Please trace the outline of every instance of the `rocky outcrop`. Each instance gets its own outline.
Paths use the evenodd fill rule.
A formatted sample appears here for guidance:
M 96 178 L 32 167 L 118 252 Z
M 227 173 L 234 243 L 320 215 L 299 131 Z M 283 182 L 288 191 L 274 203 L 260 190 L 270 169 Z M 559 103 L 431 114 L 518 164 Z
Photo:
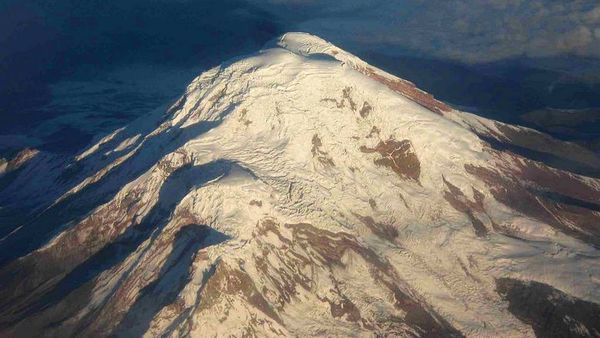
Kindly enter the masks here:
M 600 316 L 600 305 L 582 300 L 568 295 L 546 284 L 532 281 L 524 281 L 508 278 L 504 278 L 496 280 L 497 290 L 508 303 L 509 311 L 526 323 L 533 326 L 537 337 L 600 337 L 600 324 L 598 320 Z

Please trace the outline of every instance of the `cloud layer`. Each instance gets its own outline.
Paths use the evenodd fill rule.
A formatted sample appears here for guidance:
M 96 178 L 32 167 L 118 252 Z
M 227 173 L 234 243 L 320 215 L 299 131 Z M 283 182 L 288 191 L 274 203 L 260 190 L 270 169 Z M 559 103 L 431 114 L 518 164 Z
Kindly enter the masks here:
M 554 0 L 415 0 L 374 0 L 368 1 L 346 0 L 331 1 L 305 0 L 286 1 L 278 0 L 250 0 L 289 18 L 299 15 L 302 19 L 297 25 L 297 29 L 318 34 L 339 43 L 349 44 L 358 48 L 393 51 L 403 50 L 443 58 L 451 58 L 466 62 L 487 62 L 520 56 L 539 57 L 574 55 L 588 57 L 600 57 L 600 2 L 593 0 L 558 1 Z

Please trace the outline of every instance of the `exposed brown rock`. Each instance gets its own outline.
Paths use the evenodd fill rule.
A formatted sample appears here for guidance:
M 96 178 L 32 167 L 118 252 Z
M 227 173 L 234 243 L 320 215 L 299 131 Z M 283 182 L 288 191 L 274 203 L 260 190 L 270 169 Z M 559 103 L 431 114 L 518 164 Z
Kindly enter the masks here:
M 402 324 L 390 329 L 390 321 L 379 318 L 365 318 L 348 298 L 338 288 L 339 284 L 333 270 L 329 270 L 334 287 L 331 291 L 337 295 L 337 299 L 322 298 L 321 300 L 329 303 L 333 318 L 342 317 L 351 322 L 359 322 L 365 327 L 377 328 L 402 335 L 408 335 L 407 327 L 423 336 L 445 336 L 454 337 L 463 336 L 423 303 L 404 285 L 400 285 L 401 279 L 390 263 L 380 258 L 375 252 L 359 243 L 354 236 L 341 232 L 335 233 L 317 228 L 309 224 L 286 224 L 285 227 L 292 232 L 291 238 L 284 237 L 279 230 L 280 225 L 270 218 L 259 223 L 256 240 L 264 244 L 263 257 L 256 257 L 259 266 L 265 277 L 278 288 L 278 293 L 285 296 L 276 308 L 283 309 L 294 295 L 298 286 L 310 291 L 311 283 L 311 276 L 307 276 L 302 273 L 304 266 L 310 266 L 314 269 L 329 269 L 336 267 L 344 268 L 343 256 L 350 251 L 360 256 L 369 264 L 371 277 L 380 285 L 389 291 L 393 298 L 393 304 L 407 314 L 404 318 L 396 318 L 397 323 Z M 271 244 L 261 242 L 260 237 L 272 232 L 284 245 L 283 249 L 273 247 Z M 265 258 L 269 255 L 275 255 L 287 269 L 275 269 Z M 288 269 L 293 269 L 294 273 L 290 274 Z
M 313 157 L 315 157 L 323 164 L 329 166 L 335 166 L 333 160 L 329 157 L 327 152 L 326 152 L 321 149 L 322 145 L 322 141 L 321 140 L 317 134 L 314 134 L 312 140 L 312 147 L 311 151 L 313 155 Z
M 589 202 L 597 204 L 600 200 L 600 190 L 594 187 L 577 176 L 565 171 L 557 170 L 549 167 L 541 163 L 525 159 L 520 159 L 520 161 L 514 161 L 512 165 L 518 169 L 516 174 L 521 180 L 529 182 L 543 189 Z
M 369 103 L 365 101 L 359 112 L 360 116 L 364 118 L 368 117 L 368 116 L 371 112 L 373 109 Z
M 17 313 L 22 309 L 29 307 L 31 303 L 50 290 L 69 273 L 105 247 L 119 238 L 129 227 L 138 225 L 141 220 L 136 217 L 140 211 L 147 206 L 142 197 L 144 193 L 144 187 L 137 187 L 128 191 L 126 195 L 115 199 L 100 207 L 82 221 L 65 231 L 56 239 L 56 243 L 43 250 L 36 251 L 3 267 L 0 271 L 0 277 L 7 283 L 0 291 L 0 317 L 11 320 L 9 313 Z M 169 161 L 163 160 L 157 166 L 156 170 L 162 173 L 166 176 L 176 170 Z M 160 209 L 154 206 L 158 215 Z M 153 218 L 146 222 L 155 222 Z M 186 158 L 181 165 L 185 165 Z
M 443 180 L 448 190 L 444 191 L 444 197 L 449 204 L 455 209 L 468 217 L 472 224 L 476 235 L 480 237 L 484 237 L 487 235 L 488 231 L 483 222 L 475 214 L 480 213 L 484 214 L 488 217 L 483 205 L 484 195 L 473 187 L 474 197 L 475 201 L 470 201 L 466 195 L 457 187 L 452 184 L 443 177 Z
M 345 298 L 338 303 L 330 302 L 332 317 L 337 318 L 346 316 L 348 321 L 356 322 L 361 319 L 360 311 L 358 309 L 351 301 Z
M 471 165 L 465 165 L 466 171 L 479 178 L 485 182 L 496 200 L 523 214 L 543 222 L 566 234 L 595 245 L 600 245 L 600 228 L 596 225 L 600 224 L 600 212 L 581 207 L 560 202 L 547 198 L 543 195 L 533 193 L 527 183 L 520 180 L 520 172 L 509 167 L 497 170 Z M 543 184 L 543 181 L 538 181 L 537 184 Z M 549 183 L 550 187 L 556 183 Z
M 375 221 L 372 217 L 368 216 L 362 216 L 358 214 L 353 214 L 364 224 L 371 230 L 374 234 L 382 239 L 387 240 L 393 242 L 397 238 L 399 234 L 397 229 L 392 225 L 380 223 Z
M 243 124 L 247 127 L 248 126 L 253 122 L 247 118 L 247 108 L 246 110 L 245 108 L 240 111 L 240 116 L 237 121 Z
M 452 111 L 450 107 L 442 102 L 437 100 L 430 94 L 419 89 L 412 83 L 402 79 L 385 76 L 378 71 L 369 67 L 364 68 L 357 68 L 358 71 L 383 84 L 392 90 L 410 99 L 416 103 L 428 109 L 433 112 L 443 116 L 445 111 L 446 112 Z
M 37 149 L 27 148 L 21 151 L 14 157 L 11 160 L 3 162 L 5 163 L 0 162 L 0 169 L 2 169 L 2 164 L 6 165 L 5 166 L 4 170 L 0 172 L 0 176 L 6 173 L 16 170 L 22 166 L 38 154 L 39 152 Z
M 342 96 L 340 100 L 339 101 L 333 98 L 325 98 L 321 99 L 321 102 L 330 102 L 335 103 L 337 108 L 344 108 L 348 105 L 349 108 L 355 113 L 357 109 L 357 105 L 354 101 L 351 95 L 352 89 L 351 87 L 345 87 L 342 91 Z
M 342 94 L 342 102 L 348 102 L 349 106 L 352 111 L 356 111 L 357 107 L 356 103 L 353 100 L 351 96 L 352 87 L 347 87 L 343 89 Z
M 537 337 L 600 337 L 600 304 L 585 301 L 566 294 L 549 285 L 533 281 L 524 281 L 508 278 L 501 278 L 496 281 L 497 292 L 508 302 L 508 310 L 523 322 L 532 326 Z
M 499 138 L 504 141 L 523 147 L 537 151 L 553 154 L 557 156 L 584 164 L 589 166 L 596 167 L 600 167 L 600 158 L 591 151 L 574 143 L 566 142 L 555 139 L 550 136 L 531 129 L 523 128 L 516 128 L 496 121 L 495 125 L 498 130 L 502 133 Z
M 577 144 L 556 139 L 548 135 L 535 130 L 522 127 L 511 126 L 500 122 L 495 122 L 495 129 L 487 128 L 484 131 L 479 128 L 471 128 L 472 131 L 486 144 L 491 148 L 508 153 L 513 153 L 536 161 L 543 162 L 547 165 L 556 168 L 589 176 L 600 177 L 600 157 L 593 152 Z
M 474 280 L 478 282 L 481 282 L 481 280 L 477 277 L 471 273 L 471 272 L 463 262 L 458 257 L 457 259 L 457 263 L 458 261 L 459 265 L 465 274 L 465 275 Z
M 139 202 L 139 196 L 134 198 L 138 193 L 134 188 L 121 202 L 113 201 L 89 217 L 72 229 L 63 233 L 58 244 L 51 247 L 46 250 L 34 252 L 23 259 L 12 262 L 0 271 L 0 277 L 8 276 L 4 279 L 8 285 L 16 284 L 14 286 L 3 288 L 0 293 L 2 304 L 11 304 L 12 311 L 29 306 L 32 301 L 49 290 L 69 272 L 99 250 L 106 244 L 114 240 L 126 227 L 130 225 L 135 214 L 142 206 Z M 2 318 L 9 318 L 4 313 Z
M 281 324 L 282 320 L 257 289 L 251 279 L 246 273 L 223 262 L 218 264 L 214 273 L 209 279 L 200 296 L 200 310 L 211 309 L 217 303 L 223 299 L 225 294 L 231 296 L 240 295 L 250 304 L 276 322 Z
M 377 205 L 374 199 L 369 199 L 369 203 L 370 207 L 374 210 L 377 209 Z
M 389 167 L 400 176 L 405 179 L 410 179 L 419 182 L 420 172 L 420 163 L 409 140 L 404 140 L 398 141 L 393 139 L 389 139 L 386 141 L 380 141 L 378 145 L 374 148 L 369 148 L 365 146 L 361 146 L 360 149 L 363 153 L 369 153 L 378 152 L 382 157 L 374 160 L 375 165 Z
M 262 201 L 258 200 L 251 200 L 249 203 L 249 205 L 253 206 L 262 207 Z
M 374 125 L 368 135 L 366 135 L 366 138 L 369 138 L 375 135 L 379 135 L 381 131 L 378 127 L 375 126 Z

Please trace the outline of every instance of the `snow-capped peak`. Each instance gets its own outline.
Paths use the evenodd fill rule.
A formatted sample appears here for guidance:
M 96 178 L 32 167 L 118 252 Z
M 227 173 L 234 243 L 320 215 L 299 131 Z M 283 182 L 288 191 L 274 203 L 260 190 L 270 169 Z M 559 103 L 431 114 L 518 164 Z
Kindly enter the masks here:
M 236 59 L 203 73 L 190 84 L 182 97 L 167 112 L 154 112 L 104 138 L 62 167 L 44 157 L 29 163 L 1 195 L 36 207 L 3 241 L 1 279 L 7 281 L 0 292 L 2 314 L 8 318 L 7 334 L 34 334 L 46 329 L 52 335 L 150 335 L 364 336 L 376 334 L 406 336 L 533 336 L 532 321 L 546 320 L 538 309 L 529 311 L 525 320 L 508 307 L 518 300 L 520 287 L 544 300 L 551 290 L 558 306 L 571 295 L 591 307 L 600 299 L 597 224 L 600 217 L 594 208 L 600 197 L 600 180 L 552 168 L 500 148 L 496 144 L 538 147 L 543 135 L 456 111 L 404 80 L 384 72 L 318 37 L 302 33 L 287 33 L 254 55 Z M 595 330 L 594 323 L 575 311 L 568 311 L 569 320 L 580 330 Z M 549 153 L 561 157 L 576 146 L 553 140 Z M 550 289 L 522 281 L 535 280 Z M 46 179 L 34 179 L 42 171 Z M 36 228 L 36 237 L 27 235 Z

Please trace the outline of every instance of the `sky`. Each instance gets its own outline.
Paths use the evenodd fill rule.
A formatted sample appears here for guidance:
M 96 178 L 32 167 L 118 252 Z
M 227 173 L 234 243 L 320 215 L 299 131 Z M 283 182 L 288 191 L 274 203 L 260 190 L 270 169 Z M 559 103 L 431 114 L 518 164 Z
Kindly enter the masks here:
M 230 58 L 257 51 L 269 40 L 287 31 L 304 31 L 318 35 L 362 57 L 377 53 L 390 57 L 401 56 L 438 60 L 420 73 L 436 75 L 440 62 L 471 66 L 529 59 L 528 64 L 600 84 L 600 0 L 338 0 L 119 0 L 0 0 L 0 151 L 30 146 L 73 151 L 148 111 L 171 102 L 184 90 L 186 84 L 201 72 Z M 595 94 L 595 89 L 586 91 L 577 105 L 586 105 Z M 543 77 L 552 83 L 554 75 L 536 73 L 526 79 Z M 426 87 L 444 94 L 449 85 Z M 397 67 L 390 67 L 400 75 L 413 75 Z M 461 78 L 466 75 L 460 70 L 447 75 Z M 400 64 L 397 59 L 388 59 L 387 64 Z M 367 61 L 380 62 L 381 56 Z M 480 78 L 475 83 L 488 80 Z
M 424 55 L 441 58 L 448 58 L 469 63 L 491 62 L 514 57 L 546 57 L 565 56 L 600 57 L 600 2 L 595 0 L 400 0 L 393 1 L 379 0 L 358 1 L 354 0 L 322 1 L 313 0 L 250 0 L 263 8 L 287 17 L 294 17 L 299 12 L 303 13 L 298 28 L 334 38 L 347 43 L 353 43 L 363 48 L 384 49 L 391 53 L 401 50 L 407 50 Z

